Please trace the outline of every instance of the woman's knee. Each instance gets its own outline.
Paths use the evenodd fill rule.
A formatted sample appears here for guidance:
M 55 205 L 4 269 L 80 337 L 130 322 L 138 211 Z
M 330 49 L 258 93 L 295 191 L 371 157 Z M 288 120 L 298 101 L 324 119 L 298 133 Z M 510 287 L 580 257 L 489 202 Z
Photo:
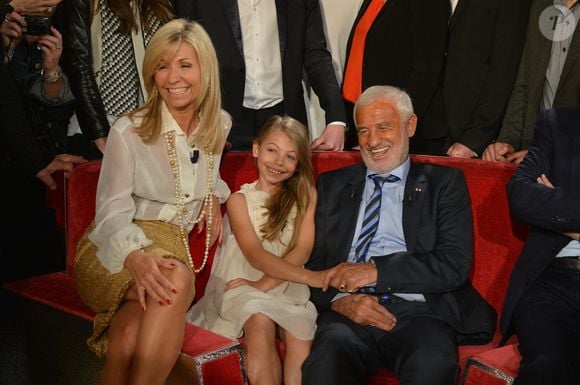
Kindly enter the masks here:
M 175 287 L 176 291 L 174 294 L 176 302 L 186 302 L 188 307 L 195 295 L 195 284 L 194 286 L 195 279 L 192 272 L 182 263 L 178 261 L 175 261 L 176 267 L 173 269 L 165 269 L 164 273 L 169 279 Z

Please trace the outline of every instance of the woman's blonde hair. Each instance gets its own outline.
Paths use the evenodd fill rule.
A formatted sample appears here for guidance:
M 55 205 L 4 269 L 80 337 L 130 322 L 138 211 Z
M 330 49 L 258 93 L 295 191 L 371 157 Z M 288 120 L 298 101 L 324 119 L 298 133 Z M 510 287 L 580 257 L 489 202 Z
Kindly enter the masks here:
M 130 117 L 142 117 L 143 121 L 136 131 L 145 143 L 149 143 L 153 141 L 159 136 L 161 128 L 161 112 L 164 101 L 157 89 L 155 83 L 155 74 L 161 62 L 168 53 L 175 53 L 181 43 L 191 45 L 196 52 L 201 72 L 200 84 L 195 98 L 194 109 L 200 112 L 200 129 L 195 138 L 196 145 L 215 153 L 220 152 L 224 146 L 227 132 L 224 125 L 221 109 L 221 96 L 219 74 L 219 67 L 216 53 L 209 36 L 200 24 L 182 19 L 176 19 L 162 26 L 152 38 L 146 50 L 143 65 L 143 75 L 146 89 L 149 95 L 148 99 L 142 107 L 131 113 Z
M 310 155 L 310 140 L 307 129 L 298 121 L 288 116 L 275 115 L 268 119 L 263 126 L 254 142 L 261 145 L 269 134 L 277 130 L 284 132 L 291 140 L 297 151 L 297 166 L 293 175 L 285 181 L 283 187 L 266 201 L 267 217 L 261 228 L 261 232 L 264 239 L 271 240 L 278 238 L 287 222 L 288 217 L 293 207 L 296 206 L 297 211 L 294 223 L 294 231 L 291 240 L 286 249 L 286 253 L 292 249 L 296 243 L 300 226 L 311 201 L 312 190 L 314 185 L 313 170 Z

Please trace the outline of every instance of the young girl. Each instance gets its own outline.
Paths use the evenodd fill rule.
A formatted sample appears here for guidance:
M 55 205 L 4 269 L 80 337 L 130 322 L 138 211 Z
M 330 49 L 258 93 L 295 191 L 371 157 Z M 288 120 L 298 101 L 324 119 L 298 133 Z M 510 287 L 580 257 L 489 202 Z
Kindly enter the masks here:
M 322 287 L 323 273 L 310 271 L 302 268 L 309 256 L 314 243 L 314 216 L 316 201 L 307 130 L 295 118 L 274 116 L 265 123 L 253 145 L 253 153 L 260 176 L 257 181 L 245 185 L 228 199 L 224 241 L 218 252 L 204 296 L 189 312 L 188 319 L 193 323 L 233 339 L 243 336 L 247 351 L 247 374 L 252 385 L 269 384 L 281 384 L 282 371 L 285 385 L 297 385 L 301 383 L 301 365 L 308 354 L 315 331 L 316 309 L 309 300 L 309 290 L 305 284 Z M 278 334 L 285 343 L 286 353 L 282 370 L 275 343 Z

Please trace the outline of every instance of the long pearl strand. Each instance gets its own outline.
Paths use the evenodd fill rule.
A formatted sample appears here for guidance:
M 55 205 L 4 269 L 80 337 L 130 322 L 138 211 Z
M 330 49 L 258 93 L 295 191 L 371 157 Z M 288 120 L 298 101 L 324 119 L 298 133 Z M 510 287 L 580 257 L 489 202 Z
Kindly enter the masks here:
M 176 199 L 178 224 L 180 228 L 180 236 L 187 253 L 189 266 L 196 274 L 202 271 L 205 267 L 207 263 L 209 255 L 211 233 L 212 229 L 213 209 L 214 182 L 213 177 L 214 161 L 212 152 L 205 150 L 207 162 L 207 169 L 208 174 L 206 192 L 203 202 L 201 211 L 199 215 L 195 220 L 191 219 L 186 221 L 187 215 L 187 210 L 181 182 L 180 172 L 175 143 L 175 132 L 171 131 L 164 134 L 167 146 L 167 152 L 173 176 L 175 193 Z M 191 254 L 188 235 L 184 226 L 199 223 L 204 217 L 207 210 L 208 216 L 206 226 L 205 248 L 204 255 L 201 266 L 197 269 L 195 268 Z

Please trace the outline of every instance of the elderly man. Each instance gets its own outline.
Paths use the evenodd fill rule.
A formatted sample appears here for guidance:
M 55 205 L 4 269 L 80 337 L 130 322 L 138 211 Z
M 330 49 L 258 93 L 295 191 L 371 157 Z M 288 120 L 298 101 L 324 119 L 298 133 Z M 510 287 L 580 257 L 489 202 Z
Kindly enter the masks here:
M 409 158 L 409 138 L 414 134 L 417 122 L 409 96 L 399 89 L 387 86 L 375 86 L 367 89 L 359 98 L 354 108 L 354 116 L 363 163 L 320 175 L 317 186 L 319 197 L 316 215 L 316 239 L 313 253 L 307 267 L 316 271 L 336 266 L 330 275 L 328 290 L 312 289 L 311 299 L 319 309 L 318 326 L 311 353 L 303 366 L 303 384 L 357 384 L 382 366 L 395 371 L 403 385 L 454 384 L 457 376 L 457 343 L 486 343 L 494 332 L 496 314 L 473 288 L 468 281 L 472 250 L 472 222 L 470 200 L 463 174 L 460 170 L 412 163 Z

